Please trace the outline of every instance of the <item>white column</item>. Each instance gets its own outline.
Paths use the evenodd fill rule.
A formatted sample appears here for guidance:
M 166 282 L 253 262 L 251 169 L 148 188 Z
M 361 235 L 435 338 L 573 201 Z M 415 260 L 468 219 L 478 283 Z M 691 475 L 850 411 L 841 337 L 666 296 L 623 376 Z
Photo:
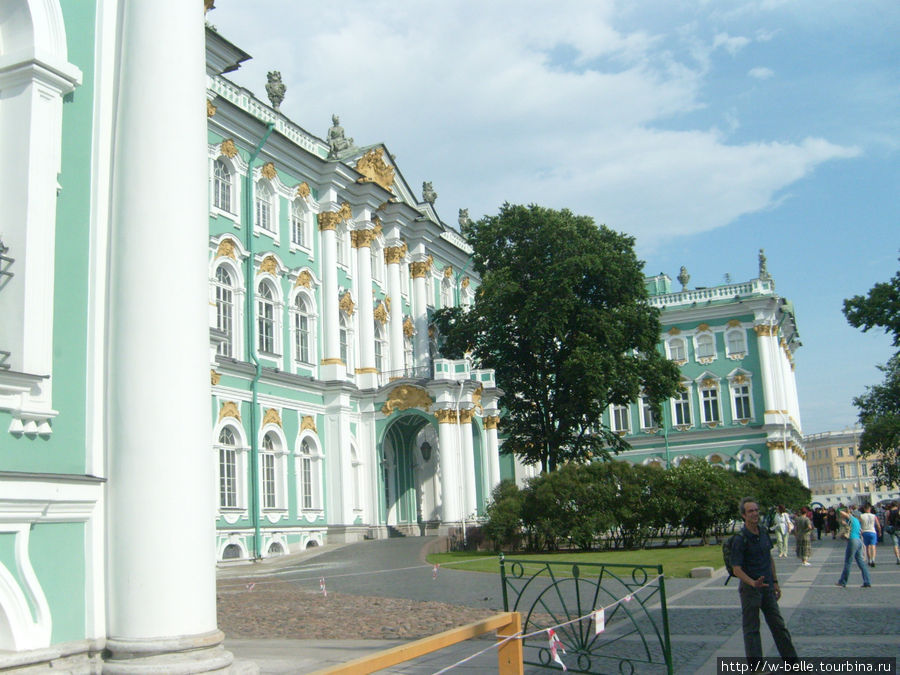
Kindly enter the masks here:
M 413 320 L 416 333 L 414 346 L 415 360 L 415 367 L 423 368 L 428 366 L 429 352 L 429 344 L 427 314 L 427 289 L 426 278 L 430 265 L 427 261 L 410 262 L 410 273 L 413 280 Z
M 385 248 L 385 260 L 387 264 L 388 291 L 391 298 L 389 330 L 390 356 L 393 370 L 399 370 L 403 368 L 404 358 L 403 348 L 404 342 L 403 330 L 402 295 L 400 265 L 405 253 L 405 247 L 399 246 Z
M 489 479 L 488 486 L 489 490 L 493 490 L 501 480 L 500 475 L 499 452 L 498 427 L 499 416 L 495 415 L 488 415 L 483 418 L 485 429 L 487 462 L 489 469 Z
M 463 497 L 463 514 L 467 517 L 476 515 L 477 509 L 476 475 L 471 421 L 474 410 L 462 409 L 460 413 L 459 422 L 460 450 L 462 467 Z
M 359 318 L 359 341 L 360 363 L 355 373 L 359 374 L 358 383 L 360 387 L 365 388 L 377 386 L 377 373 L 375 364 L 374 345 L 374 326 L 371 265 L 371 243 L 374 236 L 373 230 L 358 230 L 353 233 L 355 247 L 357 251 Z
M 771 336 L 775 328 L 767 322 L 754 327 L 758 337 L 758 346 L 760 357 L 760 373 L 763 385 L 764 411 L 765 425 L 779 425 L 781 430 L 776 439 L 783 444 L 784 438 L 783 432 L 784 424 L 783 415 L 778 411 L 782 410 L 778 394 L 779 390 L 774 362 L 777 357 L 772 348 L 775 338 Z M 783 445 L 779 448 L 773 446 L 768 449 L 770 468 L 771 472 L 775 473 L 786 469 Z
M 228 667 L 233 657 L 221 647 L 223 635 L 216 628 L 214 522 L 215 512 L 214 465 L 210 434 L 207 303 L 208 210 L 207 206 L 206 119 L 202 113 L 206 86 L 203 9 L 201 3 L 161 0 L 124 3 L 120 37 L 121 60 L 118 98 L 110 246 L 111 253 L 108 376 L 108 651 L 104 672 L 203 672 Z M 148 267 L 148 253 L 165 246 L 164 269 Z
M 321 237 L 323 293 L 321 313 L 323 318 L 323 344 L 320 376 L 325 380 L 344 379 L 346 370 L 340 355 L 337 268 L 337 249 L 335 228 L 341 219 L 336 212 L 319 213 L 319 226 Z
M 457 468 L 459 463 L 457 443 L 458 433 L 456 422 L 457 417 L 455 409 L 443 409 L 435 411 L 438 420 L 439 444 L 439 449 L 438 459 L 440 467 L 441 497 L 441 518 L 444 523 L 460 522 L 462 518 L 459 499 L 460 487 Z

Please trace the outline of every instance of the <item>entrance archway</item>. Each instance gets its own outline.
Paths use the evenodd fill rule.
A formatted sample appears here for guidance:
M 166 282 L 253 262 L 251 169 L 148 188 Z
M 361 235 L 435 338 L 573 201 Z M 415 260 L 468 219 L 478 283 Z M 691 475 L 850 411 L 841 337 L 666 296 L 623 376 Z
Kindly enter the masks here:
M 379 511 L 382 523 L 414 531 L 418 525 L 438 518 L 437 466 L 438 448 L 437 434 L 431 421 L 423 415 L 414 413 L 401 416 L 391 422 L 385 431 L 379 449 L 379 456 L 381 468 L 379 479 L 380 487 Z

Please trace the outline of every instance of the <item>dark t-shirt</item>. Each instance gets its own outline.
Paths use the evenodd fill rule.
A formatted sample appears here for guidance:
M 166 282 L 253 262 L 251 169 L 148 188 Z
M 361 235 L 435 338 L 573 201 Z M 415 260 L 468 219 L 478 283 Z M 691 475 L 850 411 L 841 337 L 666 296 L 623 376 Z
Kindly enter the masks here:
M 774 585 L 774 580 L 772 574 L 771 550 L 773 546 L 771 539 L 765 529 L 761 527 L 758 535 L 751 532 L 745 526 L 740 531 L 740 536 L 734 538 L 732 545 L 732 566 L 739 566 L 750 578 L 756 579 L 763 575 L 771 589 Z

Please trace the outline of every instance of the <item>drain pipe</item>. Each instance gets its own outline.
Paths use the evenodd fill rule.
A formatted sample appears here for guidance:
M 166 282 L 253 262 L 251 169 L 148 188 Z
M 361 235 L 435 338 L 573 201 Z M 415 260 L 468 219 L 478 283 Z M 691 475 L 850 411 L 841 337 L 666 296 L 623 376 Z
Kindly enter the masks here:
M 262 372 L 257 352 L 256 336 L 254 330 L 254 308 L 255 302 L 254 263 L 253 180 L 252 174 L 253 164 L 274 128 L 274 122 L 269 122 L 265 133 L 249 159 L 247 173 L 244 178 L 243 203 L 243 218 L 246 234 L 246 248 L 248 252 L 245 262 L 246 303 L 245 308 L 246 335 L 249 343 L 249 356 L 255 367 L 255 373 L 251 383 L 252 398 L 249 423 L 251 454 L 250 463 L 251 485 L 251 502 L 250 506 L 254 531 L 254 540 L 253 551 L 255 560 L 261 559 L 261 539 L 259 473 L 258 412 L 258 387 Z

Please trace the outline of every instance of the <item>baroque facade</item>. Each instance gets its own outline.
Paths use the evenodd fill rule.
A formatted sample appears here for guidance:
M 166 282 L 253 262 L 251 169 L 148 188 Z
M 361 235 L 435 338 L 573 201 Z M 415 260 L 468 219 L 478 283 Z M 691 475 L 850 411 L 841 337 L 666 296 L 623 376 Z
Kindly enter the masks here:
M 825 506 L 835 506 L 840 503 L 875 504 L 883 500 L 900 498 L 900 489 L 876 488 L 872 468 L 873 464 L 880 459 L 880 455 L 864 457 L 859 454 L 859 445 L 863 430 L 859 426 L 838 431 L 830 431 L 807 435 L 804 439 L 807 457 L 809 480 L 813 501 Z
M 775 283 L 766 270 L 765 257 L 760 250 L 760 270 L 757 279 L 705 288 L 687 289 L 689 276 L 683 267 L 679 279 L 683 290 L 673 291 L 671 278 L 664 274 L 646 279 L 651 305 L 660 309 L 662 329 L 659 350 L 681 367 L 681 394 L 663 404 L 659 420 L 645 399 L 627 406 L 612 406 L 603 419 L 618 433 L 626 437 L 633 449 L 622 456 L 632 462 L 670 467 L 687 458 L 700 458 L 735 471 L 751 465 L 773 472 L 786 472 L 808 483 L 794 369 L 794 354 L 800 343 L 792 304 L 775 293 Z
M 217 556 L 221 559 L 264 557 L 332 542 L 387 536 L 391 528 L 407 533 L 443 531 L 477 517 L 500 476 L 497 430 L 499 394 L 491 371 L 473 369 L 468 361 L 441 360 L 428 329 L 433 310 L 471 304 L 478 280 L 469 270 L 471 250 L 459 234 L 441 221 L 434 206 L 437 195 L 427 182 L 418 201 L 383 143 L 358 148 L 334 116 L 326 139 L 316 138 L 274 108 L 287 95 L 277 73 L 270 73 L 270 106 L 222 76 L 249 56 L 212 29 L 208 31 L 208 140 L 209 280 L 212 398 L 212 447 L 218 470 Z

